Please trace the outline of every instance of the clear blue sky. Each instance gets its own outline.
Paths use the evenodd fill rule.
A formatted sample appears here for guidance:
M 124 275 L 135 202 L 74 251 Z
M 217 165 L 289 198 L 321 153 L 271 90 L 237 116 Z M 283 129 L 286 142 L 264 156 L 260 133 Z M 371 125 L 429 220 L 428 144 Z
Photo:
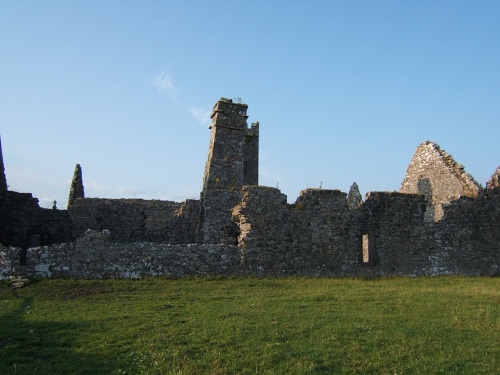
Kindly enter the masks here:
M 179 201 L 199 196 L 209 143 L 208 114 L 219 97 L 240 98 L 249 105 L 249 122 L 260 121 L 260 181 L 262 185 L 277 186 L 294 202 L 302 188 L 317 187 L 347 191 L 355 180 L 362 191 L 398 191 L 413 152 L 425 140 L 436 142 L 460 163 L 483 185 L 500 163 L 500 1 L 93 1 L 6 1 L 0 1 L 0 133 L 7 178 L 11 191 L 32 192 L 46 208 L 56 199 L 60 208 L 65 208 L 75 163 L 81 163 L 87 197 L 166 199 Z

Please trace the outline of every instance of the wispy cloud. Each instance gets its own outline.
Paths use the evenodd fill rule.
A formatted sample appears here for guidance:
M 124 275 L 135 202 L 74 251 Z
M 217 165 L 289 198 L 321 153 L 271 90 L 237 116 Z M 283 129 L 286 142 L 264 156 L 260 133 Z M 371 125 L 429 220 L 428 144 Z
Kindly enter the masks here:
M 159 93 L 163 95 L 166 94 L 173 103 L 178 106 L 182 110 L 189 114 L 193 118 L 199 123 L 203 126 L 210 124 L 211 109 L 202 109 L 188 105 L 184 103 L 177 98 L 177 91 L 170 75 L 165 71 L 164 71 L 156 77 L 153 81 L 153 85 Z
M 211 111 L 209 110 L 205 110 L 197 108 L 190 108 L 188 111 L 193 118 L 203 125 L 207 125 L 210 124 L 210 119 Z
M 175 96 L 176 92 L 173 82 L 170 76 L 164 71 L 164 72 L 157 76 L 153 82 L 153 86 L 161 93 L 163 93 L 167 94 L 171 96 Z

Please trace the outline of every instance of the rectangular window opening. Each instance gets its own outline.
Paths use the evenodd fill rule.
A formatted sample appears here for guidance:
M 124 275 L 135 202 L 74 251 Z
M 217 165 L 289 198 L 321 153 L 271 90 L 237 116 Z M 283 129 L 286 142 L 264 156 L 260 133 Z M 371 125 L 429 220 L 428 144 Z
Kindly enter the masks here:
M 363 234 L 362 237 L 362 263 L 365 264 L 369 264 L 371 260 L 370 247 L 370 236 L 367 234 Z

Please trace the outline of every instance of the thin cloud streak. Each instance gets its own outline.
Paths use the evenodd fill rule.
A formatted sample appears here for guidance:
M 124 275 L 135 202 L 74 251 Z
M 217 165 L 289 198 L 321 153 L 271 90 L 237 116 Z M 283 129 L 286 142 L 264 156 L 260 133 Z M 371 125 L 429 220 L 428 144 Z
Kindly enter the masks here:
M 211 110 L 206 110 L 195 108 L 190 108 L 188 111 L 190 115 L 202 125 L 206 125 L 210 124 L 211 119 L 210 118 L 211 114 Z
M 188 114 L 200 124 L 203 126 L 209 125 L 210 123 L 211 110 L 201 109 L 196 107 L 190 106 L 180 102 L 177 97 L 177 91 L 170 75 L 165 71 L 164 71 L 156 77 L 153 81 L 153 85 L 159 93 L 163 95 L 165 94 L 179 107 Z
M 161 93 L 170 95 L 171 97 L 175 97 L 176 95 L 176 91 L 171 78 L 167 73 L 168 72 L 164 71 L 159 75 L 157 76 L 153 82 L 153 86 Z

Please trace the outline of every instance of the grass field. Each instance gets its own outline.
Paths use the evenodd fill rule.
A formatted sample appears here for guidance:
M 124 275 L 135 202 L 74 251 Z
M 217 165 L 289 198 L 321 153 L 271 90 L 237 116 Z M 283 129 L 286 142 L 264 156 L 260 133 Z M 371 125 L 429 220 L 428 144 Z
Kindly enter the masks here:
M 5 283 L 0 283 L 0 374 L 500 374 L 500 278 L 435 277 L 431 278 L 401 278 L 374 280 L 293 278 L 273 279 L 237 278 L 206 280 L 170 280 L 166 279 L 89 281 L 79 280 L 42 280 L 21 289 L 13 289 Z

